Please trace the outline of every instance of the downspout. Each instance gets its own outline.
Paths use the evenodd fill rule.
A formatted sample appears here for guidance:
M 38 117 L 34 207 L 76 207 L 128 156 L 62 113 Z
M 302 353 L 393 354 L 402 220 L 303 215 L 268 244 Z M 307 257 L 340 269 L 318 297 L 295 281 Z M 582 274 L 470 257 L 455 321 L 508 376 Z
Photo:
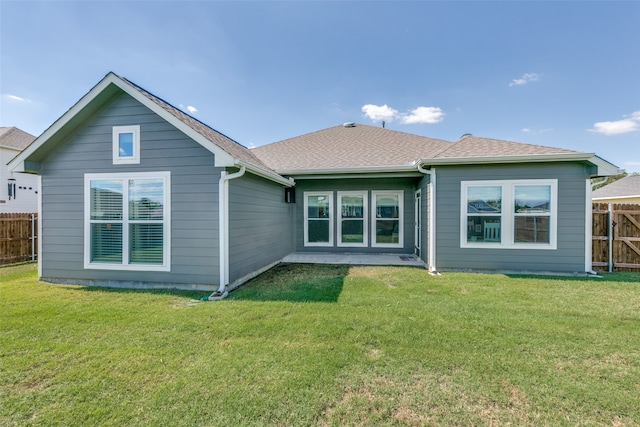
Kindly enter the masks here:
M 429 225 L 429 237 L 428 248 L 429 252 L 428 269 L 431 274 L 438 275 L 436 267 L 436 247 L 435 243 L 436 239 L 436 228 L 435 224 L 436 216 L 435 196 L 436 188 L 436 173 L 435 168 L 428 169 L 424 169 L 422 163 L 418 162 L 417 165 L 417 170 L 422 173 L 430 176 L 430 188 L 428 200 L 429 206 L 429 213 L 428 217 Z
M 225 169 L 221 172 L 221 176 L 219 182 L 219 194 L 218 192 L 219 203 L 219 288 L 207 298 L 212 301 L 224 299 L 228 294 L 226 287 L 229 282 L 229 217 L 228 213 L 229 209 L 229 181 L 236 178 L 243 176 L 246 170 L 244 166 L 240 166 L 240 170 L 236 173 L 228 174 Z

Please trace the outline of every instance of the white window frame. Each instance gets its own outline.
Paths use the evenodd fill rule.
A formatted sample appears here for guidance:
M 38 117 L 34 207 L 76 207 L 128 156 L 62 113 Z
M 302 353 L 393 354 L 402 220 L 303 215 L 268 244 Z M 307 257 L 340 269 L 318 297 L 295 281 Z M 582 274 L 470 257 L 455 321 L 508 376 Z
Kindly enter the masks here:
M 338 210 L 337 219 L 338 223 L 337 230 L 338 242 L 337 246 L 342 247 L 368 247 L 368 191 L 339 191 L 337 194 L 337 212 Z M 342 224 L 344 220 L 352 221 L 361 219 L 357 218 L 352 218 L 348 217 L 344 218 L 342 215 L 342 198 L 345 196 L 349 197 L 356 196 L 361 196 L 363 200 L 363 215 L 362 219 L 363 225 L 363 243 L 345 242 L 342 241 Z
M 334 246 L 334 218 L 333 191 L 314 191 L 310 192 L 304 192 L 304 247 L 330 247 Z M 329 222 L 329 242 L 309 242 L 308 223 L 309 219 L 308 214 L 308 201 L 310 196 L 324 196 L 328 197 L 329 203 L 329 217 L 327 221 Z M 313 220 L 318 220 L 318 218 L 310 218 Z
M 170 271 L 171 250 L 171 208 L 171 181 L 170 172 L 165 171 L 161 172 L 117 173 L 84 174 L 84 269 L 143 271 Z M 163 204 L 164 208 L 163 217 L 163 264 L 153 264 L 129 263 L 129 210 L 128 183 L 129 179 L 162 179 L 164 187 Z M 101 221 L 91 219 L 91 180 L 121 180 L 123 184 L 123 207 L 122 232 L 123 255 L 121 263 L 91 262 L 91 224 Z
M 557 209 L 558 179 L 532 179 L 530 180 L 502 180 L 468 181 L 461 181 L 460 210 L 460 248 L 521 249 L 552 250 L 557 249 L 557 228 L 558 220 Z M 535 243 L 515 242 L 514 229 L 515 217 L 519 215 L 514 212 L 515 186 L 535 186 L 546 185 L 550 186 L 550 210 L 549 243 Z M 487 186 L 500 186 L 502 193 L 501 212 L 491 216 L 501 216 L 501 242 L 467 242 L 468 221 L 467 202 L 467 192 L 469 187 L 485 187 Z
M 388 248 L 400 248 L 404 247 L 404 190 L 385 190 L 383 191 L 371 191 L 371 247 Z M 388 218 L 382 218 L 378 219 L 376 214 L 377 206 L 377 198 L 380 196 L 390 196 L 388 195 L 398 196 L 399 206 L 398 205 L 399 213 L 398 221 L 399 223 L 399 243 L 379 243 L 375 240 L 377 236 L 376 231 L 377 220 L 388 220 Z
M 132 126 L 114 126 L 112 132 L 113 164 L 140 164 L 140 125 L 134 125 Z M 129 157 L 130 156 L 125 157 L 121 156 L 119 150 L 119 136 L 122 134 L 129 134 L 129 133 L 133 135 L 133 156 Z

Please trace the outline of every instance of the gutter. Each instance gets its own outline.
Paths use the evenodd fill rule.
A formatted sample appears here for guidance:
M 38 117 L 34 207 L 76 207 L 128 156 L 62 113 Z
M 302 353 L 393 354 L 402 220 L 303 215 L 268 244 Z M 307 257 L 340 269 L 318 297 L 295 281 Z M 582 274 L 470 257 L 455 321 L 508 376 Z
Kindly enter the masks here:
M 236 178 L 242 177 L 246 171 L 246 167 L 241 164 L 239 172 L 228 174 L 226 170 L 222 171 L 219 183 L 219 258 L 219 288 L 208 297 L 208 300 L 213 301 L 224 299 L 228 294 L 226 288 L 229 282 L 229 234 L 228 230 L 229 222 L 229 216 L 228 212 L 229 208 L 229 181 Z
M 436 228 L 435 224 L 436 216 L 436 206 L 435 204 L 436 200 L 435 196 L 436 190 L 436 172 L 435 168 L 428 169 L 424 169 L 422 162 L 418 162 L 416 165 L 417 170 L 422 173 L 430 176 L 430 182 L 429 184 L 430 188 L 428 201 L 429 205 L 429 212 L 428 216 L 429 226 L 429 237 L 428 248 L 429 252 L 428 267 L 429 273 L 432 274 L 438 275 L 436 267 L 436 247 L 435 243 L 436 239 Z

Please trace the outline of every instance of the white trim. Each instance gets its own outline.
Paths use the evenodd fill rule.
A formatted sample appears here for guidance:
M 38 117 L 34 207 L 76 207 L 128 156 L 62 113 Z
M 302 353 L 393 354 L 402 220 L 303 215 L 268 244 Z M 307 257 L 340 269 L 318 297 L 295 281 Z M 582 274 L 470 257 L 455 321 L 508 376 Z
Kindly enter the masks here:
M 460 248 L 509 249 L 522 249 L 553 250 L 557 249 L 557 225 L 558 221 L 557 210 L 557 179 L 533 179 L 529 180 L 503 180 L 471 181 L 461 181 L 460 206 Z M 549 243 L 514 243 L 514 223 L 516 215 L 513 210 L 515 187 L 526 185 L 550 185 L 550 213 L 546 216 L 550 217 Z M 467 189 L 471 187 L 500 186 L 502 195 L 501 212 L 490 216 L 501 216 L 501 242 L 467 242 L 467 216 Z
M 589 272 L 593 270 L 592 248 L 593 240 L 592 242 L 593 224 L 592 225 L 593 218 L 593 210 L 591 197 L 592 193 L 591 180 L 586 178 L 585 205 L 585 271 Z
M 141 271 L 170 271 L 171 249 L 171 181 L 170 172 L 164 171 L 162 172 L 111 173 L 85 174 L 84 179 L 84 269 Z M 135 178 L 142 179 L 154 178 L 163 180 L 164 189 L 163 200 L 164 209 L 163 216 L 163 264 L 128 264 L 129 245 L 128 218 L 128 188 L 127 181 Z M 122 239 L 123 251 L 122 263 L 107 263 L 91 262 L 91 205 L 90 189 L 92 180 L 119 180 L 123 182 L 123 235 Z
M 16 171 L 24 170 L 24 161 L 58 132 L 111 85 L 115 86 L 129 95 L 208 150 L 214 154 L 214 167 L 224 167 L 245 166 L 248 172 L 287 186 L 291 186 L 295 184 L 292 180 L 285 178 L 272 171 L 249 164 L 234 157 L 150 99 L 130 83 L 110 71 L 106 76 L 87 93 L 62 116 L 47 129 L 24 150 L 9 163 L 9 169 Z
M 334 224 L 333 191 L 314 191 L 310 192 L 304 192 L 304 247 L 332 247 L 334 244 Z M 329 242 L 309 242 L 308 235 L 308 220 L 310 219 L 308 216 L 308 200 L 309 196 L 324 196 L 328 197 L 329 205 L 329 217 L 327 220 L 329 224 Z M 313 220 L 319 220 L 316 218 L 310 218 Z
M 112 130 L 112 136 L 113 164 L 140 164 L 140 125 L 135 125 L 133 126 L 114 126 Z M 125 157 L 121 156 L 119 150 L 119 138 L 120 134 L 128 134 L 128 133 L 132 134 L 133 142 L 132 148 L 133 152 L 131 157 Z
M 368 191 L 337 191 L 337 241 L 337 247 L 368 247 Z M 363 227 L 363 242 L 361 243 L 342 242 L 342 223 L 343 219 L 342 214 L 342 196 L 361 196 L 363 200 L 363 215 L 362 219 Z M 359 220 L 359 218 L 346 218 L 346 220 Z
M 422 244 L 421 240 L 422 230 L 422 213 L 421 209 L 422 205 L 422 192 L 420 188 L 414 192 L 414 252 L 422 259 Z
M 229 181 L 236 178 L 243 176 L 246 170 L 245 166 L 241 166 L 239 171 L 234 173 L 230 174 L 225 170 L 221 171 L 219 182 L 218 194 L 219 208 L 219 274 L 219 285 L 218 294 L 223 295 L 226 287 L 229 283 L 229 265 L 230 261 L 229 254 Z
M 38 175 L 37 185 L 38 185 L 37 205 L 38 219 L 38 265 L 38 278 L 41 279 L 43 272 L 43 230 L 42 223 L 43 225 L 42 204 L 42 195 L 43 191 L 42 182 L 42 177 Z
M 372 205 L 371 213 L 371 247 L 394 248 L 402 248 L 404 244 L 404 190 L 385 190 L 381 191 L 371 191 L 371 207 Z M 377 196 L 398 196 L 398 235 L 398 243 L 378 243 L 376 240 L 377 235 L 376 230 L 377 220 L 396 220 L 393 218 L 377 218 Z

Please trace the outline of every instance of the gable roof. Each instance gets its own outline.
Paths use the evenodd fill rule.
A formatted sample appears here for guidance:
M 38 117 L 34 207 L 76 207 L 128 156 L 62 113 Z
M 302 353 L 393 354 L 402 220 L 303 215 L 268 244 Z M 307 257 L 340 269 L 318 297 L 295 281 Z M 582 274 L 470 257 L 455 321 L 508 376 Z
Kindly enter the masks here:
M 238 166 L 245 166 L 248 172 L 252 173 L 285 185 L 294 185 L 291 181 L 277 174 L 256 157 L 250 150 L 203 123 L 181 111 L 165 101 L 126 79 L 110 72 L 29 146 L 9 163 L 9 169 L 14 170 L 25 169 L 24 162 L 30 160 L 36 162 L 40 161 L 52 147 L 67 135 L 84 120 L 96 111 L 116 94 L 122 91 L 128 94 L 214 154 L 216 167 Z
M 15 127 L 0 127 L 0 147 L 20 151 L 24 149 L 36 139 L 36 137 Z
M 585 153 L 566 149 L 465 135 L 456 141 L 452 142 L 396 131 L 390 129 L 355 123 L 347 123 L 255 148 L 253 152 L 275 171 L 284 175 L 300 175 L 386 171 L 416 171 L 418 165 L 431 166 L 450 164 L 504 163 L 529 162 L 572 161 L 587 161 L 597 166 L 597 174 L 608 175 L 619 173 L 618 168 L 591 153 Z
M 630 175 L 625 177 L 593 191 L 592 195 L 592 199 L 616 198 L 635 197 L 640 197 L 640 175 Z

